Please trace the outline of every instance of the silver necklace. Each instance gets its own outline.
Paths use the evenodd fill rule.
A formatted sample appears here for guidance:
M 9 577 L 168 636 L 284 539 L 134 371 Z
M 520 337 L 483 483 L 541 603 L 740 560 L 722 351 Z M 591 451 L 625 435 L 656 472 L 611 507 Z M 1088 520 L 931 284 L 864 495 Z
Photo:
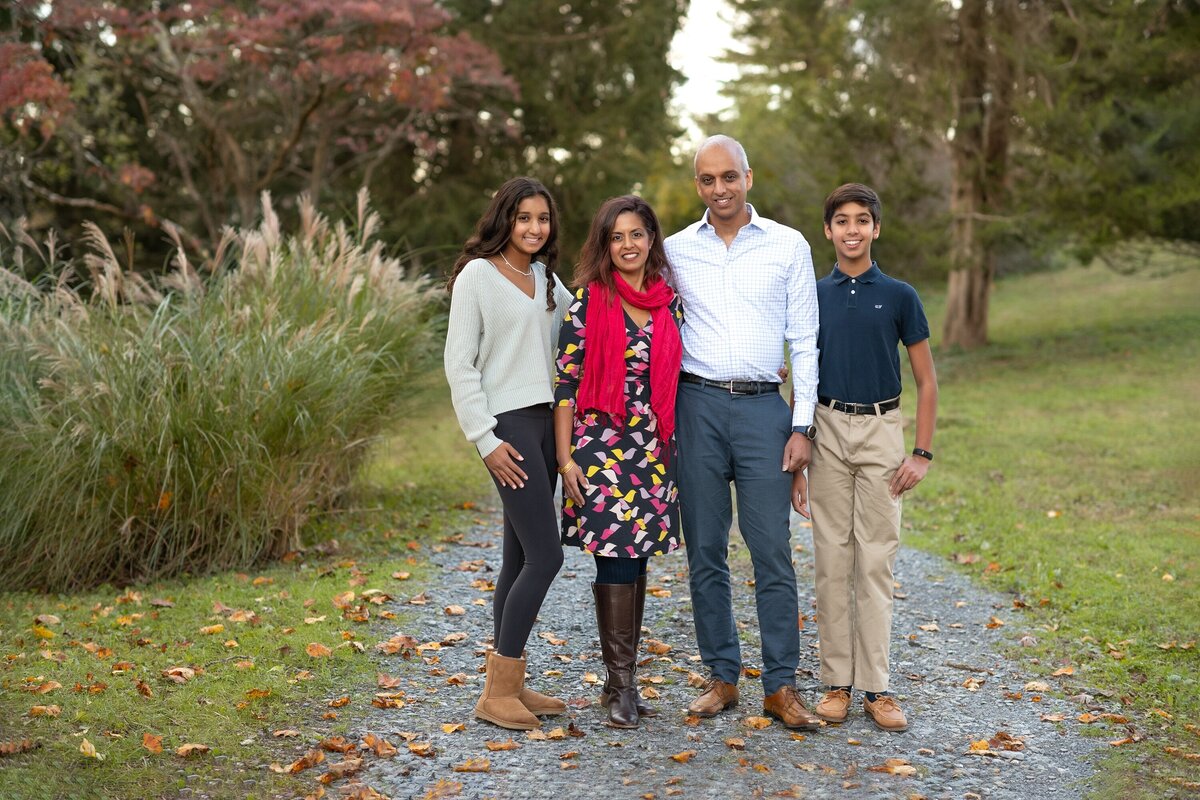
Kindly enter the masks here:
M 505 265 L 520 275 L 527 277 L 531 276 L 532 272 L 532 265 L 531 263 L 527 271 L 522 271 L 516 268 L 511 264 L 502 251 L 499 254 Z

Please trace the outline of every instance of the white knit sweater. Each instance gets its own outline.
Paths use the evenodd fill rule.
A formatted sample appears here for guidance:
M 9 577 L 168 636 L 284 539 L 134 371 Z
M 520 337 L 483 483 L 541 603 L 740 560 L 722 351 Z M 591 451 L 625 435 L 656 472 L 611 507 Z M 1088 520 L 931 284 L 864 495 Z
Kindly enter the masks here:
M 494 433 L 497 414 L 542 403 L 552 404 L 555 369 L 553 359 L 560 325 L 572 296 L 556 277 L 555 291 L 556 311 L 546 310 L 545 266 L 539 262 L 532 263 L 535 295 L 529 298 L 485 259 L 479 258 L 466 264 L 454 283 L 444 356 L 444 364 L 456 415 L 466 438 L 475 444 L 481 457 L 486 457 L 502 443 Z

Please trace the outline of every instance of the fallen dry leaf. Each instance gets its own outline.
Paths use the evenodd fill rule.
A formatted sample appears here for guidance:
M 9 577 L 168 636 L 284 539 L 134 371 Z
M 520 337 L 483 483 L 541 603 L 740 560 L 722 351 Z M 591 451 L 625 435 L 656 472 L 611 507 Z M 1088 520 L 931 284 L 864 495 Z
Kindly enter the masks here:
M 895 758 L 890 758 L 885 760 L 883 765 L 874 766 L 868 767 L 869 771 L 899 775 L 908 777 L 916 774 L 918 770 L 903 759 Z
M 377 757 L 384 758 L 389 758 L 395 756 L 398 751 L 396 747 L 387 740 L 369 733 L 362 738 L 362 743 L 374 753 Z
M 518 749 L 522 746 L 511 738 L 507 739 L 509 740 L 503 742 L 495 741 L 485 741 L 485 747 L 490 751 L 505 751 Z
M 333 781 L 346 777 L 355 773 L 363 766 L 363 759 L 359 758 L 348 758 L 340 762 L 328 765 L 327 772 L 319 777 L 318 781 L 325 784 L 329 784 Z
M 42 716 L 51 717 L 58 717 L 62 711 L 58 705 L 33 705 L 28 713 L 29 717 L 38 717 Z
M 162 736 L 145 732 L 142 738 L 142 746 L 148 751 L 156 754 L 162 752 Z
M 539 632 L 538 636 L 546 641 L 553 646 L 561 646 L 567 644 L 567 640 L 556 636 L 554 633 L 544 632 Z
M 388 689 L 397 688 L 403 682 L 401 678 L 390 676 L 384 673 L 377 673 L 377 685 L 381 688 Z
M 5 756 L 14 755 L 33 750 L 40 747 L 40 742 L 35 742 L 29 739 L 9 741 L 0 741 L 0 756 Z
M 743 719 L 743 724 L 753 729 L 760 730 L 764 729 L 772 724 L 772 722 L 770 718 L 759 716 L 748 716 Z
M 1068 665 L 1054 671 L 1051 674 L 1052 677 L 1056 677 L 1073 675 L 1074 671 L 1073 666 Z
M 342 736 L 332 736 L 318 742 L 318 747 L 328 752 L 334 752 L 342 754 L 356 750 L 356 745 L 348 741 Z
M 744 750 L 746 745 L 744 738 L 733 737 L 724 739 L 724 744 L 732 749 L 739 750 Z
M 329 701 L 328 706 L 334 708 L 340 708 L 350 704 L 350 696 L 343 696 Z
M 457 605 L 452 605 L 444 607 L 444 613 L 449 616 L 461 616 L 465 614 L 466 610 L 463 606 Z
M 482 758 L 471 758 L 461 764 L 457 764 L 452 767 L 454 772 L 473 773 L 485 773 L 490 771 L 490 759 Z
M 328 647 L 322 644 L 313 642 L 308 644 L 305 649 L 305 651 L 309 656 L 314 658 L 331 656 L 332 652 Z
M 976 691 L 984 685 L 986 679 L 974 677 L 969 677 L 962 682 L 962 686 L 972 692 Z
M 297 774 L 321 763 L 325 760 L 325 754 L 320 748 L 314 748 L 309 750 L 306 754 L 289 765 L 285 770 L 289 774 Z
M 644 642 L 647 652 L 657 655 L 664 655 L 672 651 L 672 646 L 660 641 L 652 639 L 649 639 Z
M 465 724 L 461 723 L 445 723 L 441 725 L 441 727 L 444 733 L 448 734 L 465 730 Z
M 422 757 L 429 757 L 435 754 L 433 746 L 431 742 L 408 742 L 407 749 L 415 755 Z
M 1062 713 L 1056 713 L 1052 714 L 1042 714 L 1039 719 L 1044 722 L 1060 722 L 1065 719 L 1065 715 Z
M 97 751 L 95 747 L 88 739 L 83 738 L 79 749 L 81 753 L 87 757 L 98 760 L 102 760 L 106 757 Z
M 281 729 L 279 730 L 275 730 L 272 735 L 277 738 L 293 738 L 301 735 L 300 731 L 292 729 Z
M 182 757 L 187 758 L 209 752 L 210 747 L 204 744 L 192 743 L 186 743 L 175 750 L 176 754 Z
M 698 752 L 694 750 L 686 750 L 670 756 L 671 759 L 679 763 L 688 763 Z
M 163 676 L 179 684 L 185 684 L 196 676 L 196 671 L 188 667 L 173 667 L 162 672 Z
M 213 624 L 215 625 L 205 626 L 199 629 L 199 632 L 204 635 L 215 635 L 223 632 L 225 628 L 223 624 Z

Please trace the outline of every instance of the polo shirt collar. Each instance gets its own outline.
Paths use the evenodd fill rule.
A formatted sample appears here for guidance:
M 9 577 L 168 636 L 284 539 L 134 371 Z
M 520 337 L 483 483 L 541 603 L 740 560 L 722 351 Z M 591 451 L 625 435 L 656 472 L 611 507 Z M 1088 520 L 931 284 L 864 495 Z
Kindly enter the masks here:
M 858 283 L 872 283 L 881 276 L 881 272 L 878 267 L 876 262 L 872 261 L 871 267 L 865 272 L 857 277 Z M 849 280 L 849 276 L 842 272 L 835 262 L 831 275 L 834 282 L 840 285 Z
M 752 204 L 746 202 L 746 206 L 750 213 L 750 218 L 748 225 L 756 228 L 760 230 L 765 230 L 767 220 L 759 216 Z M 710 211 L 706 208 L 698 229 L 700 231 L 713 228 L 709 221 L 709 217 Z

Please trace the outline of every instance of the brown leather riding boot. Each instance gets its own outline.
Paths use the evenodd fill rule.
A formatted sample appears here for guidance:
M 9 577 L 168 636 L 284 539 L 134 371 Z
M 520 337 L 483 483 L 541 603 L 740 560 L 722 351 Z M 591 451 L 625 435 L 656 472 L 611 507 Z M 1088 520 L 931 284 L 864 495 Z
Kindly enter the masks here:
M 635 582 L 635 617 L 634 621 L 635 633 L 635 677 L 637 654 L 640 648 L 641 631 L 643 622 L 647 581 L 646 575 L 640 575 Z M 635 701 L 639 717 L 654 717 L 658 715 L 657 710 L 648 704 L 639 694 L 635 693 Z M 607 706 L 610 692 L 606 682 L 599 697 L 599 701 L 602 706 Z
M 599 635 L 604 663 L 607 669 L 606 684 L 609 688 L 607 703 L 609 726 L 617 728 L 638 728 L 639 718 L 636 703 L 637 696 L 634 676 L 636 667 L 636 632 L 634 626 L 636 588 L 634 584 L 593 584 Z

